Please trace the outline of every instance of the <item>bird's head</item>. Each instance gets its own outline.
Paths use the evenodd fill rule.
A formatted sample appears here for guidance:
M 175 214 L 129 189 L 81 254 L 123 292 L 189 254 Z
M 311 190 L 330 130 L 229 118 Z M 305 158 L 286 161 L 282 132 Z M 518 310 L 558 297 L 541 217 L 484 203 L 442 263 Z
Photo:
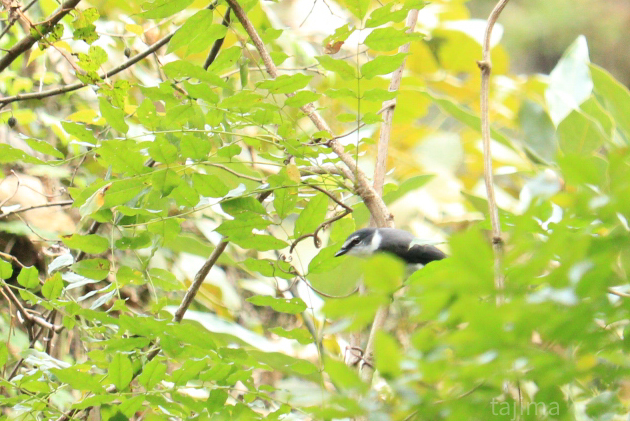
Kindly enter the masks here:
M 380 252 L 390 253 L 397 256 L 409 264 L 419 264 L 424 265 L 432 261 L 444 259 L 447 256 L 440 250 L 432 245 L 427 244 L 423 244 L 419 241 L 410 233 L 404 230 L 389 228 L 364 228 L 350 234 L 340 249 L 334 256 L 348 255 L 367 256 Z

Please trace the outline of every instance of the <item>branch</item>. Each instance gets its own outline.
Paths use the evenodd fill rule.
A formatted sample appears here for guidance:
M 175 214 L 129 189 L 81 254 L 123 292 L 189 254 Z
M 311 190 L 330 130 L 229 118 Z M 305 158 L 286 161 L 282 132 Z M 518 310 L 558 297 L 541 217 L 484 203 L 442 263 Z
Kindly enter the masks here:
M 396 103 L 396 99 L 389 101 L 385 101 L 382 106 L 383 112 L 383 123 L 381 127 L 378 145 L 377 159 L 374 174 L 374 189 L 379 196 L 382 196 L 386 170 L 387 155 L 393 119 Z M 389 307 L 386 305 L 378 309 L 373 322 L 363 356 L 363 359 L 368 363 L 362 365 L 361 372 L 362 380 L 367 383 L 371 383 L 375 369 L 372 365 L 376 333 L 383 328 L 388 317 L 389 311 Z M 406 61 L 405 58 L 400 66 L 393 74 L 390 82 L 389 91 L 394 92 L 399 89 Z M 408 28 L 406 33 L 413 33 L 418 17 L 418 10 L 413 9 L 408 12 L 406 24 Z M 399 53 L 408 53 L 410 49 L 410 43 L 407 43 L 399 48 Z M 353 359 L 349 359 L 347 363 L 353 363 Z M 359 346 L 359 344 L 351 344 L 355 346 Z
M 4 71 L 6 68 L 22 54 L 30 49 L 41 38 L 38 33 L 37 35 L 30 34 L 26 36 L 11 48 L 0 60 L 0 72 Z M 55 11 L 45 22 L 45 29 L 41 32 L 46 33 L 51 28 L 55 26 L 60 20 L 77 6 L 80 0 L 68 0 L 62 4 L 60 8 Z
M 383 123 L 381 127 L 378 145 L 377 159 L 374 174 L 374 188 L 379 195 L 382 196 L 386 169 L 387 156 L 388 148 L 391 132 L 393 117 L 397 101 L 394 99 L 390 101 L 384 101 L 382 105 L 383 113 Z M 406 60 L 405 58 L 399 67 L 392 75 L 389 88 L 389 92 L 397 92 L 401 82 Z M 418 17 L 418 10 L 412 9 L 408 14 L 406 23 L 407 29 L 406 33 L 413 33 Z M 410 49 L 410 43 L 407 43 L 399 48 L 398 53 L 408 53 Z
M 41 99 L 77 90 L 88 85 L 80 81 L 67 85 L 52 89 L 31 93 L 17 95 L 0 99 L 0 108 L 12 102 L 33 99 Z M 110 70 L 99 75 L 100 79 L 105 79 L 117 74 L 150 55 L 169 42 L 174 35 L 176 31 L 174 31 L 152 45 L 147 50 L 132 57 L 118 66 Z
M 75 202 L 72 200 L 68 200 L 64 201 L 47 203 L 39 205 L 35 205 L 25 208 L 21 208 L 4 213 L 0 214 L 0 219 L 5 218 L 11 215 L 29 211 L 34 209 L 50 207 L 59 206 L 70 206 Z
M 216 40 L 212 47 L 206 60 L 203 67 L 206 71 L 212 63 L 213 63 L 217 56 L 223 44 L 225 38 L 221 38 Z M 228 7 L 223 19 L 222 25 L 229 28 L 231 8 Z
M 488 17 L 482 50 L 482 61 L 477 63 L 481 71 L 481 125 L 483 145 L 484 163 L 484 177 L 488 200 L 488 204 L 492 229 L 492 243 L 494 255 L 494 280 L 495 286 L 499 291 L 504 289 L 504 279 L 502 273 L 502 267 L 503 241 L 501 237 L 501 230 L 498 212 L 498 207 L 495 195 L 492 168 L 492 157 L 490 147 L 491 138 L 490 134 L 489 111 L 489 82 L 492 67 L 490 53 L 490 40 L 493 27 L 503 9 L 507 4 L 509 0 L 499 0 L 499 1 Z M 504 298 L 500 295 L 497 298 L 497 304 L 501 304 Z
M 375 221 L 379 227 L 393 227 L 393 218 L 389 212 L 385 204 L 370 184 L 364 172 L 359 169 L 356 164 L 353 157 L 345 152 L 344 148 L 333 135 L 332 131 L 320 114 L 316 111 L 315 106 L 311 103 L 301 107 L 302 112 L 304 112 L 319 130 L 329 133 L 333 139 L 328 143 L 333 151 L 355 176 L 356 187 L 356 191 L 366 205 Z M 242 8 L 236 0 L 226 0 L 245 29 L 261 57 L 268 73 L 272 78 L 276 78 L 278 74 L 277 69 L 256 30 Z M 288 94 L 289 98 L 295 94 Z
M 60 332 L 65 328 L 60 325 L 55 325 L 49 322 L 42 317 L 31 314 L 24 308 L 22 304 L 13 293 L 9 287 L 5 285 L 4 290 L 7 295 L 17 308 L 18 311 L 26 322 L 32 324 L 36 324 L 42 327 L 50 330 L 56 333 Z

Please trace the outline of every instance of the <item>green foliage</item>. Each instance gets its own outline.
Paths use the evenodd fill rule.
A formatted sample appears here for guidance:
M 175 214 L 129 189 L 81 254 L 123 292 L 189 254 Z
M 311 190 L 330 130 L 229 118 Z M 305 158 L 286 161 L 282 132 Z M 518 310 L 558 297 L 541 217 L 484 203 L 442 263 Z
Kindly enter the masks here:
M 266 13 L 277 5 L 242 4 L 276 63 L 282 63 L 279 78 L 267 77 L 262 62 L 234 14 L 229 30 L 221 24 L 226 5 L 211 11 L 192 1 L 157 0 L 150 2 L 115 2 L 78 11 L 45 34 L 44 50 L 18 59 L 0 75 L 7 96 L 56 88 L 73 75 L 88 88 L 53 95 L 54 101 L 17 100 L 3 108 L 1 121 L 17 120 L 0 150 L 6 186 L 14 176 L 52 202 L 67 191 L 73 207 L 46 214 L 41 201 L 21 201 L 22 190 L 12 186 L 2 198 L 2 233 L 46 251 L 21 266 L 1 255 L 0 286 L 10 291 L 32 317 L 12 319 L 17 306 L 4 304 L 0 325 L 1 407 L 10 418 L 59 419 L 65 412 L 88 410 L 103 419 L 338 419 L 342 418 L 455 420 L 468 419 L 621 419 L 627 417 L 629 252 L 630 186 L 630 92 L 604 69 L 590 63 L 586 38 L 580 37 L 567 50 L 549 77 L 512 75 L 501 44 L 494 47 L 491 104 L 493 156 L 505 244 L 501 266 L 506 288 L 497 292 L 493 280 L 495 266 L 483 187 L 483 156 L 480 150 L 479 83 L 475 60 L 480 47 L 463 2 L 445 2 L 424 11 L 439 24 L 408 33 L 403 22 L 410 9 L 424 7 L 423 1 L 388 2 L 344 1 L 349 21 L 320 40 L 327 54 L 310 57 L 313 46 Z M 382 102 L 396 99 L 384 199 L 399 225 L 441 245 L 450 256 L 409 275 L 401 262 L 383 254 L 366 260 L 334 256 L 349 233 L 368 224 L 370 215 L 351 174 L 326 143 L 334 136 L 361 168 L 370 168 L 380 130 Z M 386 329 L 376 333 L 373 365 L 378 376 L 379 393 L 344 361 L 348 335 L 366 330 L 384 305 L 390 308 Z M 166 48 L 115 75 L 101 75 L 128 59 L 125 49 L 141 51 L 165 35 L 170 24 L 179 27 Z M 333 133 L 316 128 L 300 108 L 313 103 Z M 406 62 L 400 91 L 389 92 L 389 75 Z M 214 41 L 224 38 L 224 46 L 207 71 L 202 66 Z M 16 24 L 0 41 L 8 50 L 24 35 Z M 120 38 L 95 29 L 98 22 L 122 31 Z M 50 45 L 72 53 L 74 69 Z M 216 260 L 207 277 L 201 267 L 211 254 Z M 182 321 L 178 308 L 193 294 Z M 39 193 L 32 180 L 55 187 Z M 45 335 L 51 324 L 55 329 L 50 348 Z M 363 44 L 343 46 L 360 34 Z M 410 53 L 393 51 L 410 41 Z M 361 283 L 366 293 L 353 293 Z

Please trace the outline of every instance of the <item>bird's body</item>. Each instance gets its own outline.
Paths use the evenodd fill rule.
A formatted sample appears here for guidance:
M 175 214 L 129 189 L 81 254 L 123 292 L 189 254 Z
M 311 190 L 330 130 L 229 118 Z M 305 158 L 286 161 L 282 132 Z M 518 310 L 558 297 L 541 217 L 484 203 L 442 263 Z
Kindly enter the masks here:
M 380 252 L 390 253 L 396 255 L 408 264 L 421 265 L 425 265 L 432 261 L 444 259 L 446 256 L 442 251 L 432 245 L 422 244 L 410 233 L 403 230 L 391 228 L 364 228 L 350 234 L 339 251 L 334 256 L 340 256 L 346 254 L 350 255 L 365 256 Z

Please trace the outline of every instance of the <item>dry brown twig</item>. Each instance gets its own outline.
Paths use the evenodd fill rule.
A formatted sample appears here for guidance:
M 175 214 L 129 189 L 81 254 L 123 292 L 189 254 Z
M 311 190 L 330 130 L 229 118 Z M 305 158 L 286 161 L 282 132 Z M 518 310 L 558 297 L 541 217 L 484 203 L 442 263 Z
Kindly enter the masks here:
M 498 211 L 498 207 L 495 195 L 492 169 L 491 140 L 490 133 L 489 110 L 489 84 L 492 67 L 490 51 L 490 42 L 492 30 L 502 11 L 507 4 L 509 0 L 500 0 L 492 11 L 487 21 L 482 48 L 482 60 L 477 62 L 481 72 L 481 125 L 483 145 L 484 165 L 484 177 L 488 200 L 489 211 L 492 228 L 492 244 L 494 255 L 494 278 L 495 288 L 499 291 L 504 290 L 504 278 L 502 272 L 503 241 L 501 235 L 501 230 Z M 497 304 L 503 303 L 503 297 L 500 292 L 497 298 Z

